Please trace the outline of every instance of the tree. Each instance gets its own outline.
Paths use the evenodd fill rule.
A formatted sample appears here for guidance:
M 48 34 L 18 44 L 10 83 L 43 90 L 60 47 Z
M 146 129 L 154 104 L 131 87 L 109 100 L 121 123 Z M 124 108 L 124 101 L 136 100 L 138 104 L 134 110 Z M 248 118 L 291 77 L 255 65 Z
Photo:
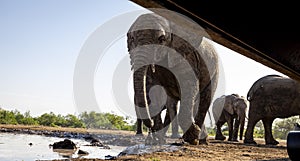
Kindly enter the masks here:
M 67 114 L 69 115 L 65 116 L 65 123 L 66 121 L 65 126 L 67 127 L 80 128 L 84 127 L 84 123 L 75 116 L 71 114 Z
M 299 117 L 297 116 L 293 116 L 295 117 L 291 117 L 284 119 L 277 119 L 275 122 L 275 123 L 273 127 L 273 134 L 275 138 L 283 139 L 285 140 L 289 131 L 293 130 L 294 126 L 294 122 L 295 123 L 299 122 Z
M 124 117 L 109 113 L 97 113 L 94 111 L 89 112 L 89 113 L 85 111 L 79 115 L 80 120 L 82 120 L 88 129 L 89 128 L 99 128 L 112 129 L 131 130 L 133 129 L 133 124 L 132 126 L 127 123 L 125 118 Z
M 264 129 L 262 121 L 261 121 L 257 122 L 257 124 L 255 126 L 254 130 L 254 134 L 253 134 L 255 138 L 263 138 L 264 136 Z
M 16 119 L 13 111 L 8 111 L 0 109 L 0 123 L 3 124 L 16 124 L 18 123 Z
M 30 111 L 26 111 L 23 116 L 21 120 L 18 121 L 19 124 L 30 125 L 37 125 L 38 123 L 39 122 L 30 115 Z M 17 116 L 16 117 L 17 119 Z
M 40 125 L 46 126 L 50 126 L 54 127 L 52 126 L 57 126 L 55 123 L 57 119 L 57 116 L 52 112 L 48 113 L 50 114 L 46 113 L 45 113 L 39 117 L 37 119 Z

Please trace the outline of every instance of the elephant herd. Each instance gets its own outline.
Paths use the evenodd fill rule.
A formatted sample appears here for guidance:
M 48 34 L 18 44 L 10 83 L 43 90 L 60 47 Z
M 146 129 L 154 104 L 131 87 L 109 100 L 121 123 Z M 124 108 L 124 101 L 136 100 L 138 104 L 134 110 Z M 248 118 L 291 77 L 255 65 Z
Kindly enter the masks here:
M 190 20 L 186 20 L 175 14 L 167 14 L 163 17 L 154 13 L 147 13 L 139 16 L 131 26 L 127 33 L 127 44 L 133 75 L 134 97 L 135 109 L 138 120 L 137 134 L 142 133 L 142 123 L 149 129 L 149 133 L 145 143 L 150 144 L 161 144 L 165 143 L 165 134 L 169 124 L 172 123 L 172 128 L 173 136 L 178 136 L 178 126 L 182 129 L 183 133 L 182 138 L 185 142 L 196 145 L 198 144 L 207 143 L 207 134 L 204 124 L 204 120 L 211 105 L 216 127 L 216 134 L 215 139 L 220 140 L 225 140 L 226 138 L 222 133 L 221 127 L 227 122 L 229 131 L 228 141 L 238 141 L 238 131 L 240 131 L 240 141 L 243 137 L 246 115 L 248 110 L 248 118 L 246 131 L 244 137 L 244 143 L 256 144 L 253 138 L 253 133 L 254 127 L 258 121 L 262 120 L 265 131 L 265 144 L 277 145 L 279 143 L 273 138 L 272 131 L 272 124 L 275 118 L 285 118 L 300 114 L 300 86 L 299 82 L 286 77 L 275 75 L 268 75 L 257 80 L 249 90 L 246 98 L 242 97 L 237 94 L 225 95 L 218 98 L 213 102 L 212 99 L 215 93 L 217 87 L 219 74 L 218 65 L 218 56 L 215 49 L 205 38 L 206 36 L 203 28 L 199 28 Z M 163 122 L 162 120 L 161 113 L 165 108 L 167 112 Z

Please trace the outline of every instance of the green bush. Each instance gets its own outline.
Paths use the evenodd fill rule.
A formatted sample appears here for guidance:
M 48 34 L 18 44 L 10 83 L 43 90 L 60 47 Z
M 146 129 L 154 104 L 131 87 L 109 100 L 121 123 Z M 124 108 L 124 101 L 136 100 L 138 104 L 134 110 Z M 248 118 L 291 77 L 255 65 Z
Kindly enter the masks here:
M 123 116 L 119 116 L 115 114 L 107 113 L 97 113 L 94 111 L 81 113 L 78 117 L 74 115 L 70 114 L 64 116 L 59 114 L 57 115 L 52 112 L 48 113 L 45 113 L 40 116 L 34 118 L 34 117 L 30 116 L 30 112 L 28 110 L 23 114 L 16 110 L 14 111 L 8 111 L 0 108 L 0 124 L 12 124 L 35 125 L 39 125 L 55 127 L 66 127 L 81 128 L 110 129 L 131 130 L 131 131 L 135 130 L 136 126 L 135 124 L 131 125 L 127 122 L 128 117 L 124 118 Z

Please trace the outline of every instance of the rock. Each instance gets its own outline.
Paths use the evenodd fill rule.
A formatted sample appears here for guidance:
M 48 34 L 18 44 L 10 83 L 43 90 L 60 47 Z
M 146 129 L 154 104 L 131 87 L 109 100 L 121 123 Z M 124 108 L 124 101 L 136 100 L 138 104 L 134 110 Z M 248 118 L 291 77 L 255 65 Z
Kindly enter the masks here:
M 87 155 L 90 154 L 86 151 L 79 149 L 77 153 L 80 155 Z
M 55 142 L 52 146 L 53 149 L 77 149 L 76 145 L 75 144 L 75 143 L 68 139 L 65 139 L 65 140 L 57 142 Z
M 116 156 L 106 155 L 105 158 L 105 160 L 116 160 L 118 158 Z

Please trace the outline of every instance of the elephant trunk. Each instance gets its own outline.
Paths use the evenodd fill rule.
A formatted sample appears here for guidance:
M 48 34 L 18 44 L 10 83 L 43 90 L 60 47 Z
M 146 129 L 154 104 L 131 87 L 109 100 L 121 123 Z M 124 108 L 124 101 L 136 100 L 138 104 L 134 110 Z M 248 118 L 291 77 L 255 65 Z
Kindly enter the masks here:
M 132 67 L 133 70 L 136 71 L 141 68 L 145 66 L 149 66 L 149 64 L 152 70 L 152 72 L 155 72 L 155 68 L 153 55 L 146 52 L 147 50 L 148 49 L 142 50 L 135 49 L 135 50 L 130 52 L 130 56 Z
M 152 69 L 153 73 L 155 71 L 154 67 L 150 66 L 149 62 L 151 62 L 151 61 L 145 52 L 134 52 L 130 54 L 132 68 L 134 71 L 134 80 L 135 100 L 135 104 L 138 117 L 143 120 L 143 122 L 148 128 L 152 128 L 154 125 L 152 118 L 151 118 L 148 99 L 148 93 L 147 88 L 148 84 L 146 83 L 149 83 L 148 76 L 149 75 L 148 70 Z

